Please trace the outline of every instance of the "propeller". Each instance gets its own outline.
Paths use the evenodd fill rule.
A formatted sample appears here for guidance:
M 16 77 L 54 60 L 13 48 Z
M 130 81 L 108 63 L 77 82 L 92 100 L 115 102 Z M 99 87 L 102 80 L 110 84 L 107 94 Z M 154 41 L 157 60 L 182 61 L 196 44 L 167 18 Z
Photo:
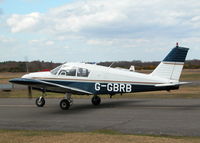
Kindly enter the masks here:
M 32 96 L 32 87 L 30 86 L 28 86 L 28 96 L 31 100 Z

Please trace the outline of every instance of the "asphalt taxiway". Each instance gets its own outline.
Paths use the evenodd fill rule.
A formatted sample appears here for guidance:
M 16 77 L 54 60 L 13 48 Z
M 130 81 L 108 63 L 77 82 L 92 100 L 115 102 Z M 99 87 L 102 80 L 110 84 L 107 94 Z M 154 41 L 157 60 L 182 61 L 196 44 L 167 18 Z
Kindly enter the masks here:
M 0 129 L 9 129 L 42 130 L 46 130 L 67 131 L 72 132 L 76 131 L 80 132 L 85 131 L 108 130 L 113 130 L 124 133 L 133 134 L 142 134 L 165 135 L 188 136 L 200 136 L 200 99 L 127 99 L 102 99 L 102 104 L 96 107 L 91 104 L 89 99 L 74 99 L 74 105 L 67 111 L 62 111 L 59 107 L 59 103 L 60 99 L 46 99 L 46 103 L 45 107 L 41 108 L 36 107 L 34 103 L 35 99 L 17 98 L 0 98 Z

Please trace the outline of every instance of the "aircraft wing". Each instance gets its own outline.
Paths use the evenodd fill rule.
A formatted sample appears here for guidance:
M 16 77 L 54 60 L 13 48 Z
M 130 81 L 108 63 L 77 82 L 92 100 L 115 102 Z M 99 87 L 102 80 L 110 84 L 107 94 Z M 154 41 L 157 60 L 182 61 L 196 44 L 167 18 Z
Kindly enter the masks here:
M 34 89 L 41 90 L 46 89 L 46 91 L 53 92 L 67 93 L 68 91 L 68 93 L 77 94 L 93 94 L 87 91 L 71 87 L 53 83 L 46 81 L 44 81 L 36 79 L 20 78 L 14 78 L 16 79 L 11 79 L 9 82 L 17 84 L 20 84 L 30 86 Z
M 177 86 L 181 85 L 190 84 L 192 82 L 178 82 L 176 83 L 171 83 L 157 84 L 154 86 L 159 87 L 173 86 Z

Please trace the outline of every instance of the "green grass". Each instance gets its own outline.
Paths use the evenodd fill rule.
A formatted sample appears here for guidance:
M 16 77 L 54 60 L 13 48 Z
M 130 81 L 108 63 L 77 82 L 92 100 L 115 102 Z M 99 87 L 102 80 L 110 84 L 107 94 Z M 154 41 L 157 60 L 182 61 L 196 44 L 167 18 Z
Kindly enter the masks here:
M 12 133 L 16 133 L 20 136 L 29 136 L 27 137 L 41 136 L 41 135 L 44 136 L 57 136 L 62 135 L 67 132 L 59 131 L 41 131 L 27 130 L 0 130 L 0 134 L 3 133 L 9 133 L 7 134 Z
M 123 94 L 122 96 L 118 94 L 113 96 L 112 98 L 136 98 L 140 97 L 140 98 L 161 97 L 161 96 L 164 97 L 172 97 L 172 95 L 170 95 L 166 93 L 158 94 L 155 92 L 151 93 L 150 91 L 148 95 L 145 93 L 131 93 Z M 28 96 L 28 92 L 25 90 L 14 90 L 10 92 L 8 92 L 0 91 L 0 98 L 27 98 Z M 61 98 L 65 95 L 64 94 L 54 93 L 47 93 L 48 97 L 47 95 L 46 98 Z M 72 95 L 73 98 L 82 98 L 86 99 L 91 97 L 92 96 L 82 95 Z M 32 94 L 34 95 L 31 97 L 35 98 L 38 97 L 42 95 L 41 92 L 35 91 Z M 110 98 L 110 96 L 108 95 L 101 95 L 101 98 Z M 178 96 L 181 94 L 176 94 L 177 97 Z M 175 96 L 176 95 L 173 95 L 174 98 Z
M 181 81 L 200 81 L 200 69 L 184 69 L 181 75 L 180 80 Z M 152 72 L 152 70 L 140 70 L 142 71 L 138 71 L 136 72 L 146 73 L 147 74 Z
M 158 135 L 140 135 L 124 134 L 117 132 L 113 130 L 100 130 L 92 132 L 81 132 L 83 133 L 77 132 L 70 132 L 50 131 L 40 131 L 20 130 L 0 130 L 0 143 L 25 143 L 29 142 L 36 143 L 41 143 L 62 142 L 75 143 L 73 142 L 80 143 L 103 143 L 101 142 L 108 143 L 112 142 L 119 143 L 136 143 L 140 142 L 145 143 L 170 143 L 174 142 L 179 143 L 199 143 L 200 141 L 200 137 L 194 137 L 178 136 Z
M 173 90 L 169 92 L 165 91 L 144 92 L 138 93 L 127 93 L 122 95 L 118 94 L 114 95 L 113 98 L 200 98 L 200 85 L 197 86 L 183 86 L 178 90 Z M 22 89 L 18 90 L 14 90 L 10 92 L 8 92 L 0 91 L 0 98 L 27 98 L 28 96 L 28 91 L 25 89 Z M 47 93 L 47 98 L 63 98 L 64 96 L 64 94 L 54 93 Z M 72 95 L 73 98 L 80 98 L 87 99 L 91 98 L 91 96 L 83 95 Z M 38 97 L 42 95 L 42 93 L 38 91 L 33 91 L 32 93 L 33 97 Z M 100 95 L 102 99 L 103 98 L 110 98 L 110 96 L 108 95 Z
M 199 73 L 197 72 L 195 73 L 186 73 L 181 76 L 181 80 L 186 81 L 200 81 L 200 71 Z
M 97 134 L 101 134 L 114 135 L 126 135 L 117 131 L 111 130 L 105 130 L 101 129 L 103 130 L 97 130 L 92 132 L 92 133 Z
M 116 95 L 112 97 L 115 98 L 200 98 L 200 85 L 196 86 L 192 85 L 188 85 L 186 86 L 180 86 L 182 87 L 178 90 L 173 91 L 169 92 L 165 91 L 152 92 L 132 93 L 123 94 L 122 96 L 120 95 Z M 185 70 L 184 70 L 182 75 L 181 77 L 181 81 L 200 81 L 200 69 L 192 70 L 187 70 L 189 69 Z M 10 92 L 8 92 L 0 91 L 0 98 L 4 97 L 7 98 L 11 98 L 15 97 L 18 98 L 23 97 L 27 97 L 28 93 L 26 89 L 17 89 Z M 25 73 L 0 73 L 0 83 L 7 83 L 9 79 L 13 78 L 14 77 L 19 77 Z M 53 93 L 47 93 L 47 98 L 63 98 L 64 95 L 63 94 Z M 73 98 L 91 98 L 91 96 L 85 96 L 73 95 Z M 41 96 L 41 92 L 35 91 L 33 93 L 33 97 L 37 97 Z M 109 98 L 109 95 L 101 95 L 102 98 Z M 142 71 L 141 72 L 149 73 L 152 71 Z

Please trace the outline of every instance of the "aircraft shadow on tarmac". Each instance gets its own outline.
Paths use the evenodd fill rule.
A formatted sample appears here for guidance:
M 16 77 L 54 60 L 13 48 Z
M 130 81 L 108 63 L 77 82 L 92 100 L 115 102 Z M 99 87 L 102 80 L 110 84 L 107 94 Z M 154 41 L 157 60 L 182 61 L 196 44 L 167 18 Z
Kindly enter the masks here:
M 138 103 L 145 102 L 145 100 L 130 101 L 127 100 L 123 101 L 118 101 L 102 102 L 101 105 L 97 106 L 96 106 L 89 104 L 83 104 L 75 105 L 70 108 L 70 110 L 65 110 L 67 111 L 60 110 L 58 107 L 56 111 L 54 110 L 56 113 L 63 114 L 71 114 L 83 112 L 90 112 L 96 110 L 106 109 L 119 108 L 129 108 L 133 107 L 133 105 Z
M 106 109 L 113 109 L 117 108 L 126 109 L 143 109 L 165 110 L 200 110 L 200 104 L 193 104 L 181 105 L 161 104 L 157 104 L 151 105 L 153 104 L 147 104 L 149 103 L 147 102 L 151 100 L 135 100 L 136 101 L 130 100 L 132 101 L 126 100 L 122 100 L 124 101 L 112 101 L 102 102 L 102 104 L 98 106 L 90 105 L 92 104 L 78 104 L 71 107 L 71 109 L 67 111 L 63 111 L 58 108 L 55 110 L 54 111 L 55 113 L 62 114 L 74 114 L 82 112 L 89 112 L 97 110 Z

